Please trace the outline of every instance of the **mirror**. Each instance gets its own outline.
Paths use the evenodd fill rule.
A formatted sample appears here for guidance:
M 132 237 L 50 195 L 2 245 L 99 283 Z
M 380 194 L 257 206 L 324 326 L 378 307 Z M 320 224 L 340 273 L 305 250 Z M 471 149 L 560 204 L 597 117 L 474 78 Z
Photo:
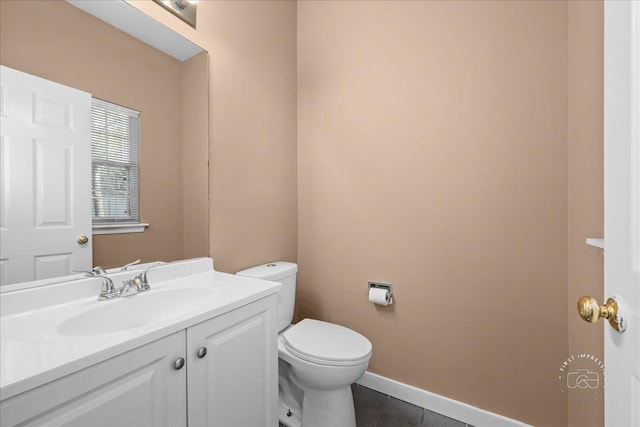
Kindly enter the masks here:
M 140 221 L 150 225 L 143 233 L 93 235 L 93 264 L 107 268 L 120 266 L 139 258 L 144 262 L 156 260 L 168 261 L 208 255 L 208 56 L 206 50 L 181 62 L 68 3 L 41 0 L 37 1 L 0 1 L 0 64 L 90 93 L 95 97 L 140 111 Z M 92 2 L 101 4 L 116 3 L 149 20 L 148 16 L 124 2 Z M 131 16 L 115 13 L 115 20 L 132 20 Z

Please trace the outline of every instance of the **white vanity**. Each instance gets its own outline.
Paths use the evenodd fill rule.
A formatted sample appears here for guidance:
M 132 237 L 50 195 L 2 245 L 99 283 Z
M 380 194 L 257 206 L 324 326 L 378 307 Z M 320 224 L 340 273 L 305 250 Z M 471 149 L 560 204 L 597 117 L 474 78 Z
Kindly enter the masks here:
M 276 294 L 280 288 L 279 284 L 214 271 L 211 258 L 201 258 L 167 264 L 148 271 L 150 291 L 128 297 L 98 302 L 101 283 L 96 276 L 44 286 L 9 291 L 0 295 L 0 400 L 0 425 L 135 426 L 277 426 L 277 397 Z M 108 274 L 116 285 L 140 272 L 139 270 Z

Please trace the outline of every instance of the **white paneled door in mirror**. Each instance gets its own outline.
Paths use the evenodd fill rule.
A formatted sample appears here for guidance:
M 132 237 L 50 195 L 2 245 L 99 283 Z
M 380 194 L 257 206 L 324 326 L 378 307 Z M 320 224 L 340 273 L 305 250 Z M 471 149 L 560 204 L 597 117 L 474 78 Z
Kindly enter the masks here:
M 90 159 L 91 153 L 90 132 L 91 95 L 87 93 L 3 66 L 0 70 L 2 93 L 0 163 L 0 284 L 4 285 L 68 275 L 74 270 L 90 270 L 92 262 L 91 227 L 90 200 Z

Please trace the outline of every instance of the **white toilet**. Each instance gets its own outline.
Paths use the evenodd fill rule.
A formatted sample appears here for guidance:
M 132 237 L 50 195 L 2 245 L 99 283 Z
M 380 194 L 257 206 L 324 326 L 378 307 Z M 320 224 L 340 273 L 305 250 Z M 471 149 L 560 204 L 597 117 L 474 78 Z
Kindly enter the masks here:
M 281 423 L 289 427 L 356 427 L 353 399 L 350 386 L 364 374 L 372 354 L 372 346 L 370 341 L 359 333 L 342 326 L 312 319 L 304 319 L 296 324 L 292 324 L 295 299 L 297 265 L 289 262 L 275 262 L 254 267 L 241 271 L 235 274 L 266 280 L 281 282 L 282 288 L 278 295 L 278 311 L 277 315 L 278 331 L 279 375 L 279 418 Z

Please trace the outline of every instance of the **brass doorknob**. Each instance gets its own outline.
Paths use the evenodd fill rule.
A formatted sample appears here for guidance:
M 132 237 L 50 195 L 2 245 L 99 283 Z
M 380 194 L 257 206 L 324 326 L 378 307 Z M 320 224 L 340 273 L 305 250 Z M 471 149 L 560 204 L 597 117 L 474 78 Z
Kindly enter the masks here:
M 577 307 L 580 317 L 584 320 L 590 323 L 596 323 L 600 318 L 608 319 L 609 323 L 616 331 L 623 332 L 626 328 L 626 323 L 620 313 L 620 308 L 618 302 L 615 298 L 608 298 L 605 305 L 600 305 L 594 297 L 584 296 L 578 300 Z
M 81 246 L 82 245 L 86 244 L 89 240 L 87 236 L 82 235 L 77 238 L 77 244 L 78 242 Z

